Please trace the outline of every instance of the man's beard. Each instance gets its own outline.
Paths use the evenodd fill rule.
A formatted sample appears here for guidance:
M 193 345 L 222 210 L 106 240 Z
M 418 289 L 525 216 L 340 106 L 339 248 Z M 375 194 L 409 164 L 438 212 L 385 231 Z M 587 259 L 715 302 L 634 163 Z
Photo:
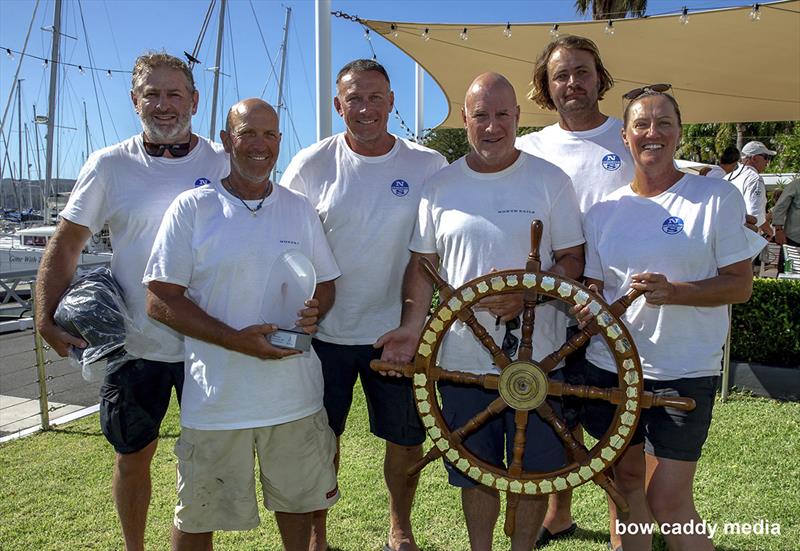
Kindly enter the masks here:
M 189 132 L 191 128 L 191 115 L 187 113 L 183 114 L 178 113 L 175 123 L 169 128 L 162 127 L 155 123 L 153 115 L 146 117 L 140 116 L 141 125 L 147 138 L 156 142 L 169 143 L 173 143 L 176 138 Z

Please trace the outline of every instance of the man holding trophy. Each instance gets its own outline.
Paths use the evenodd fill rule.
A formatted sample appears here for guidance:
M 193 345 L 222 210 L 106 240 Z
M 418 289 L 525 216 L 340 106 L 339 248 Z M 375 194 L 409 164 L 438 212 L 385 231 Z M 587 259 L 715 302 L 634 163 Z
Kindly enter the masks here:
M 259 523 L 253 468 L 257 454 L 266 508 L 274 511 L 286 550 L 308 550 L 312 511 L 331 507 L 339 497 L 333 460 L 337 446 L 322 405 L 323 386 L 320 362 L 313 350 L 302 351 L 302 344 L 292 344 L 302 342 L 287 329 L 313 334 L 318 319 L 333 303 L 335 278 L 340 274 L 315 210 L 302 195 L 272 184 L 269 175 L 278 157 L 280 136 L 276 111 L 260 99 L 247 99 L 231 107 L 221 139 L 230 156 L 231 172 L 227 178 L 180 194 L 165 214 L 143 279 L 148 288 L 148 315 L 186 335 L 185 380 L 181 408 L 181 435 L 174 450 L 178 458 L 178 497 L 172 534 L 172 549 L 210 549 L 214 530 L 249 530 Z M 270 275 L 287 251 L 311 259 L 317 282 L 314 297 L 296 304 L 288 314 L 297 327 L 276 327 L 275 320 L 286 318 L 287 312 L 266 311 L 276 302 L 268 295 Z

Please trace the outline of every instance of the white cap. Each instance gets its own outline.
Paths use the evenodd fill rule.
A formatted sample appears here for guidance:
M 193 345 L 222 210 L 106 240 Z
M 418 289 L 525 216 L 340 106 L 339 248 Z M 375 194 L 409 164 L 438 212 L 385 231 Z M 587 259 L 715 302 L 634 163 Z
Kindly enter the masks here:
M 742 155 L 745 157 L 752 157 L 759 154 L 772 156 L 776 156 L 776 151 L 770 150 L 760 141 L 749 141 L 742 149 Z

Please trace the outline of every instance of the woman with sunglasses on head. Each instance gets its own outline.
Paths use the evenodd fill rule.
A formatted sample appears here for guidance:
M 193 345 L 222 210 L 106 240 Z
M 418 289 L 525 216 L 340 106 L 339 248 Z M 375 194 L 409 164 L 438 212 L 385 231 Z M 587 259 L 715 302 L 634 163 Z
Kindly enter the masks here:
M 677 101 L 667 93 L 669 85 L 654 85 L 627 92 L 622 135 L 635 163 L 634 181 L 607 196 L 588 211 L 585 221 L 587 280 L 611 303 L 633 287 L 643 292 L 622 317 L 640 353 L 646 391 L 694 398 L 697 408 L 688 412 L 665 408 L 644 409 L 631 444 L 614 468 L 614 480 L 628 499 L 632 513 L 625 523 L 657 523 L 670 549 L 700 551 L 714 548 L 707 534 L 672 534 L 668 528 L 676 523 L 702 524 L 693 501 L 693 477 L 708 431 L 728 324 L 728 304 L 748 301 L 752 290 L 751 259 L 766 243 L 745 227 L 745 206 L 741 195 L 725 181 L 681 173 L 672 162 L 681 134 L 681 117 Z M 617 375 L 613 356 L 600 337 L 594 337 L 587 351 L 587 384 L 599 387 L 616 387 Z M 612 419 L 614 407 L 597 401 L 587 401 L 586 429 L 596 437 L 602 436 Z M 623 527 L 620 531 L 625 551 L 651 549 L 651 535 L 632 536 Z M 576 314 L 583 323 L 591 317 L 585 310 Z

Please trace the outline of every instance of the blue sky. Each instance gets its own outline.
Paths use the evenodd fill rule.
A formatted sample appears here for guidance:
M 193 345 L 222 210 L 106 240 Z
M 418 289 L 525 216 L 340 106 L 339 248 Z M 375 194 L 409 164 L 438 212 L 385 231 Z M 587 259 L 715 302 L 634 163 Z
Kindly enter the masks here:
M 129 71 L 137 55 L 148 49 L 164 50 L 177 56 L 194 48 L 210 1 L 206 0 L 79 0 L 63 0 L 62 33 L 71 36 L 62 40 L 61 61 L 75 65 L 98 67 L 93 83 L 90 70 L 61 65 L 58 124 L 64 127 L 58 133 L 58 176 L 74 179 L 83 161 L 86 151 L 83 106 L 86 102 L 91 150 L 112 144 L 141 130 L 129 100 L 130 75 L 115 71 Z M 290 116 L 282 119 L 284 138 L 278 168 L 282 169 L 297 150 L 315 141 L 314 1 L 229 0 L 222 68 L 223 72 L 217 129 L 224 112 L 238 98 L 260 96 L 275 104 L 277 97 L 278 52 L 283 33 L 285 7 L 292 7 L 285 91 Z M 519 0 L 515 1 L 429 0 L 384 1 L 332 0 L 332 8 L 361 18 L 403 22 L 458 23 L 498 23 L 557 22 L 584 19 L 575 13 L 572 0 Z M 0 111 L 6 106 L 20 55 L 6 56 L 5 49 L 21 51 L 35 5 L 35 0 L 0 0 Z M 34 103 L 38 115 L 47 112 L 49 71 L 40 60 L 27 56 L 21 65 L 23 122 L 28 122 L 30 149 L 23 147 L 23 165 L 32 164 L 31 176 L 36 179 L 33 115 Z M 379 61 L 386 66 L 392 78 L 398 110 L 408 126 L 414 127 L 414 62 L 382 37 L 373 36 L 371 42 Z M 202 64 L 195 67 L 195 77 L 201 98 L 193 123 L 195 132 L 209 136 L 213 73 L 206 69 L 214 65 L 218 18 L 216 9 L 199 53 Z M 354 58 L 373 56 L 360 25 L 340 18 L 332 18 L 332 72 Z M 26 53 L 49 59 L 52 33 L 40 28 L 53 25 L 53 0 L 40 0 Z M 684 6 L 696 10 L 749 4 L 742 0 L 649 0 L 647 13 L 652 15 L 679 11 Z M 446 113 L 444 97 L 430 77 L 425 79 L 425 127 L 435 126 Z M 2 132 L 10 142 L 7 155 L 14 164 L 18 164 L 16 97 Z M 398 121 L 392 116 L 389 130 L 405 136 Z M 343 129 L 339 117 L 334 114 L 334 132 Z M 0 141 L 0 154 L 5 155 L 6 145 Z M 46 127 L 39 126 L 41 144 Z M 8 165 L 1 176 L 9 177 Z M 267 57 L 275 64 L 274 74 Z

